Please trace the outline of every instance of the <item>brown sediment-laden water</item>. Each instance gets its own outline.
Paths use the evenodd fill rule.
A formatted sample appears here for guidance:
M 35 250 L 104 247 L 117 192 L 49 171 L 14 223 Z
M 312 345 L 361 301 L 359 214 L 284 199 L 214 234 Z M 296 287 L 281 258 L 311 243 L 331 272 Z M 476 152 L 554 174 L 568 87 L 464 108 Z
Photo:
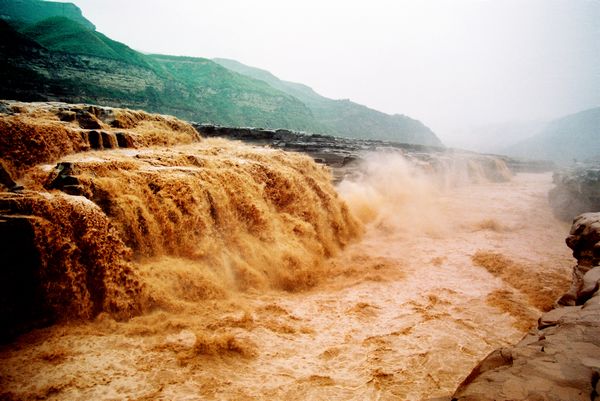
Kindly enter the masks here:
M 61 156 L 63 172 L 54 172 L 54 165 L 35 164 L 19 177 L 28 189 L 20 194 L 3 194 L 1 202 L 20 214 L 34 212 L 34 233 L 47 241 L 38 244 L 45 266 L 56 267 L 60 258 L 69 275 L 48 268 L 46 293 L 58 323 L 26 333 L 0 348 L 0 393 L 4 399 L 244 400 L 248 399 L 411 400 L 450 395 L 478 361 L 499 346 L 515 343 L 569 285 L 571 257 L 563 241 L 569 226 L 553 218 L 546 198 L 552 182 L 550 174 L 520 174 L 505 182 L 466 182 L 461 179 L 425 172 L 396 153 L 375 153 L 367 157 L 357 174 L 333 187 L 328 169 L 301 155 L 214 139 L 189 144 L 165 147 L 95 151 Z M 71 196 L 58 189 L 70 186 Z

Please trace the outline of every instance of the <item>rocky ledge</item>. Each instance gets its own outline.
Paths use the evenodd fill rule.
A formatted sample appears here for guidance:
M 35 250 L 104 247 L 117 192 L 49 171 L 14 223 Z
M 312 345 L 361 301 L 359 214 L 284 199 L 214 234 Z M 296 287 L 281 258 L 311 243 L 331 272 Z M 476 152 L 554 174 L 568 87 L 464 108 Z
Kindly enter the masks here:
M 587 213 L 579 216 L 574 220 L 570 233 L 566 241 L 578 263 L 573 269 L 573 279 L 571 289 L 557 301 L 557 307 L 543 315 L 539 320 L 537 328 L 529 332 L 516 346 L 497 349 L 476 366 L 453 395 L 452 400 L 600 400 L 600 290 L 600 213 Z
M 367 154 L 374 152 L 396 152 L 426 171 L 445 175 L 449 173 L 460 171 L 459 175 L 471 182 L 485 180 L 497 182 L 509 181 L 513 172 L 526 171 L 530 166 L 505 157 L 493 155 L 486 155 L 460 150 L 441 147 L 410 144 L 388 141 L 365 139 L 353 139 L 317 134 L 309 134 L 282 129 L 272 130 L 257 128 L 226 127 L 191 122 L 191 124 L 203 137 L 221 137 L 256 145 L 268 146 L 294 152 L 306 153 L 318 162 L 325 164 L 332 168 L 335 180 L 340 181 L 343 177 L 354 174 Z M 509 165 L 516 168 L 511 171 Z M 539 169 L 536 164 L 533 169 Z
M 555 186 L 549 193 L 549 201 L 557 218 L 568 221 L 580 214 L 589 211 L 600 211 L 600 162 L 583 164 L 555 172 L 553 178 Z

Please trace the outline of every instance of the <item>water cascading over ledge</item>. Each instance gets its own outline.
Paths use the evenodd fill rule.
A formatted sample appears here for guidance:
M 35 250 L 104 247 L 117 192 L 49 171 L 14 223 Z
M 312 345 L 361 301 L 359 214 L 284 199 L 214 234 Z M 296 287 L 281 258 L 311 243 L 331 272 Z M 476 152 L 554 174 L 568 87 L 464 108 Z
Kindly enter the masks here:
M 0 193 L 0 233 L 6 264 L 3 271 L 2 334 L 4 338 L 37 325 L 63 319 L 90 318 L 101 312 L 108 312 L 119 318 L 126 318 L 153 308 L 178 308 L 183 303 L 223 296 L 229 291 L 266 288 L 276 288 L 292 291 L 310 287 L 324 274 L 320 262 L 335 253 L 360 233 L 361 229 L 333 188 L 329 171 L 306 156 L 268 149 L 253 148 L 219 139 L 202 141 L 193 127 L 171 117 L 91 106 L 46 103 L 34 104 L 4 102 L 0 117 L 2 161 L 4 171 L 25 187 L 22 191 Z

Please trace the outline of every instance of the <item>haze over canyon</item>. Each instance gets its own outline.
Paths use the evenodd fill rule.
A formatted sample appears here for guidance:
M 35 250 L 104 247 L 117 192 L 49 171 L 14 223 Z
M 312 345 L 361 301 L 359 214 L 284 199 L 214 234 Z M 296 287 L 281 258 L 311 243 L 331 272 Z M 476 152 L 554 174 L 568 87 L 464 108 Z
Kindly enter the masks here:
M 89 1 L 0 0 L 0 400 L 477 400 L 600 400 L 600 2 L 596 1 L 453 1 L 293 2 Z

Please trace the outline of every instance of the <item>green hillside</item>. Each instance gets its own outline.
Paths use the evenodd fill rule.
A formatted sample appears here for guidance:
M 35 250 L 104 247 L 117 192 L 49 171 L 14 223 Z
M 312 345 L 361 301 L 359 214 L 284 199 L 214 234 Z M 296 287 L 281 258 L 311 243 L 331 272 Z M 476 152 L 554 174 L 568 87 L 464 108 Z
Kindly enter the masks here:
M 58 16 L 65 17 L 70 19 L 89 29 L 95 30 L 95 26 L 83 16 L 81 10 L 75 5 L 71 3 L 66 3 L 49 1 L 31 0 L 0 0 L 0 19 L 8 20 L 13 24 L 33 24 L 48 18 Z
M 282 92 L 278 91 L 261 81 L 251 79 L 231 71 L 208 59 L 159 55 L 151 55 L 152 60 L 168 74 L 184 85 L 187 90 L 185 94 L 188 102 L 197 106 L 187 108 L 190 114 L 196 113 L 198 121 L 217 123 L 223 125 L 237 125 L 274 128 L 289 127 L 300 130 L 313 131 L 318 130 L 318 125 L 308 108 L 299 100 Z
M 296 97 L 306 103 L 311 103 L 326 100 L 330 100 L 320 95 L 308 86 L 298 83 L 281 80 L 268 71 L 246 65 L 234 60 L 221 58 L 215 58 L 214 61 L 224 67 L 241 74 L 247 76 L 263 81 L 275 88 Z
M 0 52 L 4 64 L 0 72 L 0 97 L 29 101 L 38 100 L 94 103 L 103 105 L 143 109 L 148 111 L 174 115 L 187 120 L 233 126 L 249 126 L 274 129 L 281 128 L 349 137 L 383 139 L 429 145 L 441 145 L 437 137 L 420 122 L 401 115 L 388 115 L 348 101 L 328 99 L 319 95 L 310 88 L 304 85 L 282 81 L 266 71 L 255 69 L 233 61 L 212 60 L 200 58 L 142 54 L 97 32 L 92 24 L 81 15 L 81 11 L 74 5 L 33 0 L 0 1 L 0 10 L 6 23 L 1 23 Z
M 551 160 L 559 163 L 566 164 L 576 161 L 582 161 L 588 159 L 600 159 L 600 107 L 598 107 L 563 117 L 551 122 L 538 134 L 532 137 L 507 148 L 502 152 L 512 156 Z
M 4 53 L 19 53 L 27 49 L 31 50 L 43 48 L 40 44 L 14 29 L 6 20 L 0 19 L 0 45 L 2 48 Z
M 23 28 L 22 33 L 26 36 L 47 48 L 51 50 L 75 54 L 88 55 L 109 58 L 141 66 L 149 66 L 145 56 L 123 44 L 110 39 L 104 35 L 94 30 L 84 26 L 68 18 L 60 16 L 54 16 L 46 19 Z
M 6 23 L 1 24 L 5 34 L 0 39 L 0 51 L 7 62 L 0 74 L 1 82 L 0 97 L 27 100 L 54 100 L 91 103 L 143 109 L 153 112 L 172 114 L 183 119 L 227 125 L 254 126 L 269 128 L 290 128 L 314 132 L 318 126 L 308 108 L 297 99 L 275 89 L 264 83 L 233 72 L 208 59 L 152 55 L 145 55 L 107 37 L 63 17 L 53 17 L 21 28 L 19 33 Z
M 348 100 L 334 100 L 322 96 L 306 85 L 281 80 L 267 71 L 245 65 L 234 60 L 224 59 L 215 59 L 214 61 L 231 70 L 255 79 L 261 80 L 273 87 L 299 99 L 309 107 L 316 119 L 322 126 L 325 133 L 346 137 L 379 139 L 430 145 L 441 145 L 440 141 L 431 130 L 420 122 L 403 115 L 389 115 Z

